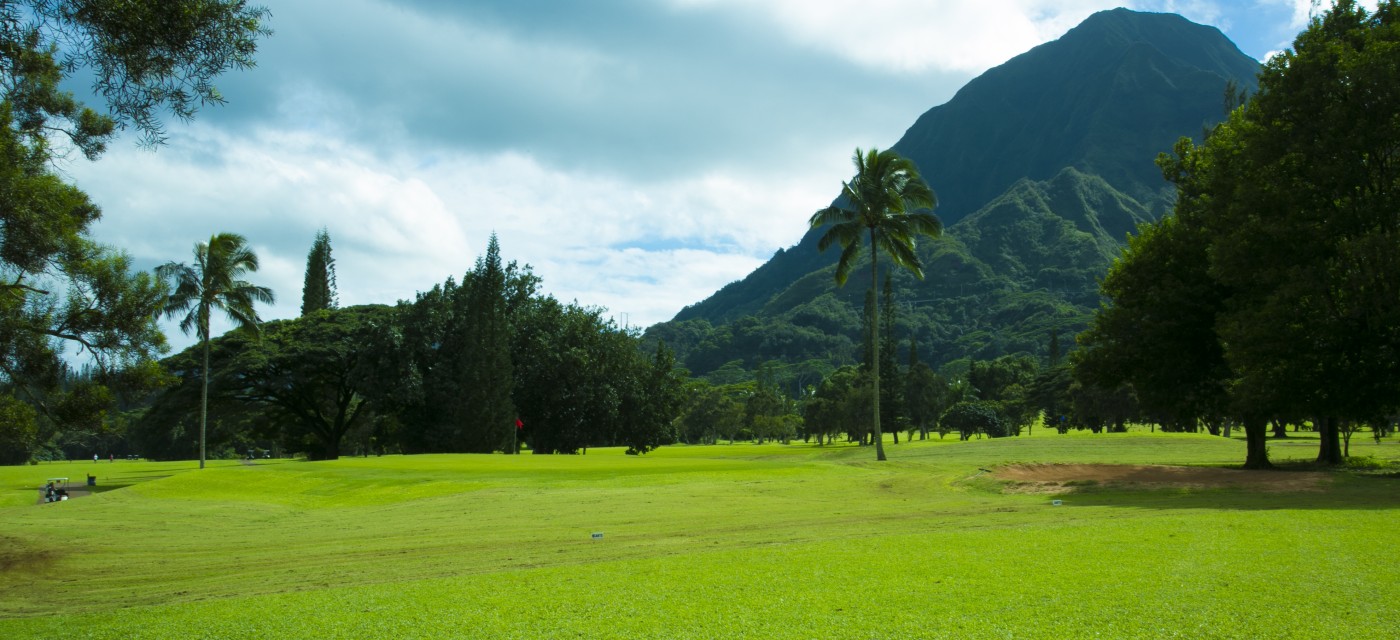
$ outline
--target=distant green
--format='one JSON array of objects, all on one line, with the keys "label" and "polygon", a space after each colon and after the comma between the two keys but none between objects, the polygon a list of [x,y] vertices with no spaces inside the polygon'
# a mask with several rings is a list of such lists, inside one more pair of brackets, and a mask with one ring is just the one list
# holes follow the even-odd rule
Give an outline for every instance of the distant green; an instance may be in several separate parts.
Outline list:
[{"label": "distant green", "polygon": [[[1337,471],[1319,492],[1274,493],[1213,489],[1124,490],[1098,486],[1063,495],[1005,493],[982,469],[1019,461],[1227,465],[1242,458],[1239,440],[1185,434],[1058,435],[1037,430],[1032,437],[962,442],[951,439],[890,445],[890,463],[877,464],[859,447],[743,444],[664,448],[645,456],[624,456],[619,449],[590,450],[585,456],[424,455],[309,462],[216,463],[200,472],[194,463],[88,462],[0,468],[0,638],[116,638],[433,637],[546,638],[913,637],[1378,638],[1400,629],[1398,564],[1385,543],[1400,519],[1400,445],[1357,440],[1352,449],[1366,471]],[[58,474],[80,479],[92,471],[107,491],[55,505],[34,505],[39,483]],[[1315,440],[1274,441],[1275,461],[1311,459]]]}]

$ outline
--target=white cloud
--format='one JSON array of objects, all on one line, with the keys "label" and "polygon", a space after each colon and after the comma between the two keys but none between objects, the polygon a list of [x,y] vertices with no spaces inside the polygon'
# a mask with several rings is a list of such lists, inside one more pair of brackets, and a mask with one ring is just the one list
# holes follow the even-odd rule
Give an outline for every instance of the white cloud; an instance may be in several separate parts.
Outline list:
[{"label": "white cloud", "polygon": [[777,0],[755,4],[746,0],[672,0],[676,7],[692,10],[722,10],[750,14],[769,23],[784,36],[805,46],[828,51],[870,67],[898,73],[916,73],[933,69],[980,72],[1044,42],[1056,38],[1095,11],[1117,7],[1123,2],[1111,0],[987,0],[975,3],[958,0],[862,0],[858,2],[811,2],[804,0]]},{"label": "white cloud", "polygon": [[[363,0],[271,0],[275,33],[259,51],[259,68],[220,79],[232,105],[201,115],[197,124],[171,123],[171,143],[152,154],[119,140],[99,163],[75,162],[66,169],[107,211],[96,237],[129,250],[144,268],[170,260],[188,261],[194,243],[218,231],[243,232],[264,260],[257,280],[276,289],[280,300],[264,317],[297,315],[305,256],[318,228],[329,228],[337,263],[342,304],[394,303],[468,270],[496,231],[506,258],[533,265],[548,291],[563,300],[607,307],[636,327],[662,321],[750,271],[802,236],[809,213],[827,204],[850,173],[854,147],[889,146],[921,112],[944,101],[972,75],[1062,34],[1091,13],[1121,4],[1112,0],[864,0],[856,2],[673,0],[668,4],[531,7],[509,3]],[[1143,0],[1132,5],[1154,11],[1170,6],[1197,20],[1225,19],[1208,0]]]},{"label": "white cloud", "polygon": [[[520,153],[477,154],[453,149],[374,151],[314,132],[265,130],[247,140],[199,124],[183,130],[156,153],[119,145],[103,161],[69,167],[79,184],[104,205],[105,217],[95,230],[99,239],[129,250],[144,269],[171,260],[189,262],[192,245],[219,231],[245,234],[261,258],[262,270],[251,279],[275,289],[279,301],[261,314],[270,320],[298,314],[305,255],[318,228],[330,230],[342,304],[393,303],[469,270],[492,232],[499,234],[504,258],[534,265],[548,292],[563,300],[608,307],[639,327],[662,321],[758,267],[778,247],[789,245],[801,237],[807,216],[834,193],[846,169],[840,152],[825,153],[815,166],[793,163],[758,172],[717,169],[701,176],[648,182],[550,168]],[[173,343],[189,344],[172,330]]]}]

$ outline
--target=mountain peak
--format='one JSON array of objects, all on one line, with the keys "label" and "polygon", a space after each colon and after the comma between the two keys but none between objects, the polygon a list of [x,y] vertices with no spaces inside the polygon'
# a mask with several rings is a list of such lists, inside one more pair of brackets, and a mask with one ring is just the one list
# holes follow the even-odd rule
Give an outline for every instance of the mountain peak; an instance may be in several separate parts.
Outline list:
[{"label": "mountain peak", "polygon": [[1067,166],[1104,177],[1117,189],[1161,211],[1169,192],[1153,162],[1158,152],[1167,151],[1179,136],[1199,136],[1204,126],[1222,119],[1224,89],[1228,80],[1252,89],[1259,64],[1243,54],[1217,29],[1191,22],[1179,16],[1115,9],[1094,14],[1060,38],[1018,56],[972,80],[947,103],[926,111],[893,147],[914,161],[941,199],[939,214],[948,225],[957,222],[1021,179],[1047,180]]},{"label": "mountain peak", "polygon": [[[1016,57],[970,81],[950,100],[923,113],[892,148],[914,161],[939,198],[938,213],[948,232],[941,238],[918,245],[928,278],[921,281],[892,269],[897,299],[911,301],[900,317],[899,333],[917,339],[939,362],[1042,350],[1050,332],[1080,331],[1099,302],[1097,283],[1136,224],[1164,215],[1174,194],[1153,161],[1183,136],[1197,136],[1223,118],[1227,82],[1252,90],[1259,66],[1214,28],[1195,24],[1179,16],[1118,9],[1096,13],[1058,39]],[[748,368],[766,360],[850,362],[858,358],[863,287],[835,288],[831,275],[839,251],[818,252],[816,230],[742,280],[681,311],[673,322],[655,326],[647,333],[670,344],[697,375],[736,360]]]}]

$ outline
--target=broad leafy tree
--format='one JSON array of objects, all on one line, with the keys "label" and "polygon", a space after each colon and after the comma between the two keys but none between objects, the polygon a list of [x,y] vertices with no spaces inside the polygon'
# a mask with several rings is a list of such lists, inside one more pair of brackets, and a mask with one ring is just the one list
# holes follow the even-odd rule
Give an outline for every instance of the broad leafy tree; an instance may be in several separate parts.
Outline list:
[{"label": "broad leafy tree", "polygon": [[268,323],[260,340],[248,341],[233,365],[238,382],[229,382],[237,399],[264,404],[280,417],[285,437],[297,448],[306,447],[310,459],[337,459],[341,454],[342,439],[353,430],[364,430],[374,415],[374,388],[392,383],[381,378],[394,373],[376,367],[374,342],[381,337],[380,328],[393,324],[393,308],[373,305],[321,311],[298,319]]},{"label": "broad leafy tree", "polygon": [[618,428],[619,443],[626,446],[628,454],[644,454],[664,444],[675,442],[676,436],[674,424],[681,412],[686,382],[683,372],[677,369],[673,352],[661,341],[650,361],[638,356],[634,362],[631,390],[624,397],[621,409],[622,416]]},{"label": "broad leafy tree", "polygon": [[[870,246],[870,292],[878,291],[878,257],[883,252],[895,264],[923,278],[922,263],[915,250],[916,237],[920,235],[935,237],[941,234],[942,223],[930,210],[937,204],[934,193],[921,176],[914,163],[892,151],[872,149],[864,153],[858,148],[854,154],[855,176],[843,185],[841,196],[837,203],[814,214],[809,221],[813,229],[828,227],[817,243],[820,250],[839,244],[842,250],[835,272],[836,283],[844,285],[867,238]],[[877,365],[872,371],[873,400],[872,417],[877,460],[885,460],[880,421],[880,379]],[[869,326],[872,330],[871,342],[878,357],[879,341],[878,306],[871,305]]]},{"label": "broad leafy tree", "polygon": [[732,436],[738,429],[743,419],[743,407],[727,388],[713,386],[703,380],[695,380],[687,386],[686,395],[688,399],[679,420],[679,435],[681,440],[689,444],[716,444],[721,437]]},{"label": "broad leafy tree", "polygon": [[[1311,416],[1321,432],[1318,462],[1337,464],[1343,458],[1337,424],[1366,420],[1395,411],[1400,393],[1400,234],[1400,173],[1395,170],[1400,139],[1400,69],[1395,52],[1400,43],[1400,4],[1383,0],[1372,14],[1351,0],[1344,0],[1314,19],[1289,49],[1270,59],[1261,71],[1258,91],[1198,146],[1183,140],[1162,164],[1178,188],[1177,221],[1145,233],[1134,249],[1143,256],[1181,251],[1181,255],[1142,260],[1141,275],[1119,268],[1123,280],[1140,280],[1128,294],[1145,297],[1138,314],[1163,341],[1163,356],[1186,366],[1157,368],[1157,379],[1134,382],[1147,407],[1161,412],[1174,391],[1196,387],[1179,406],[1196,415],[1219,403],[1216,389],[1227,375],[1230,413],[1244,424],[1249,443],[1248,465],[1267,466],[1264,444],[1268,420],[1282,416]],[[1097,325],[1091,340],[1108,345],[1137,329],[1110,319]],[[1180,305],[1172,317],[1161,317],[1164,300]],[[1149,280],[1166,294],[1152,300]],[[1111,359],[1102,362],[1104,371],[1115,367]],[[1214,330],[1217,344],[1202,336]]]},{"label": "broad leafy tree", "polygon": [[994,403],[987,401],[964,401],[953,404],[941,418],[941,423],[949,429],[957,431],[962,440],[969,440],[973,435],[982,434],[993,438],[1007,435],[1005,423]]},{"label": "broad leafy tree", "polygon": [[269,288],[249,283],[242,278],[259,269],[258,259],[241,234],[220,233],[212,236],[207,243],[197,243],[194,249],[194,265],[171,262],[157,268],[158,277],[172,282],[172,290],[164,306],[164,313],[171,318],[180,316],[180,328],[185,334],[195,333],[199,339],[203,354],[199,449],[200,469],[205,467],[208,399],[210,323],[212,314],[219,312],[233,322],[237,329],[258,333],[260,320],[254,307],[256,303],[271,304],[276,298]]},{"label": "broad leafy tree", "polygon": [[[1335,465],[1343,460],[1336,425],[1345,420],[1364,420],[1393,411],[1400,396],[1400,250],[1400,118],[1400,71],[1396,51],[1400,44],[1400,3],[1383,0],[1372,14],[1351,0],[1343,0],[1314,20],[1289,49],[1269,60],[1261,73],[1259,92],[1227,122],[1228,133],[1207,140],[1210,195],[1214,204],[1207,226],[1215,236],[1211,273],[1233,291],[1220,330],[1227,357],[1237,376],[1237,392],[1253,405],[1268,403],[1297,414],[1315,416],[1322,434],[1318,461]],[[1250,415],[1245,426],[1261,429],[1268,416]]]},{"label": "broad leafy tree", "polygon": [[[162,141],[161,111],[189,120],[200,106],[223,102],[213,80],[228,70],[251,66],[267,12],[237,0],[177,0],[133,3],[114,0],[9,0],[0,2],[0,195],[0,383],[5,393],[32,405],[40,422],[61,428],[65,424],[53,408],[65,396],[58,383],[64,376],[64,350],[91,357],[98,370],[89,383],[115,387],[132,380],[125,369],[140,369],[166,347],[155,321],[165,293],[150,275],[132,271],[129,258],[119,250],[92,242],[89,228],[101,217],[99,207],[52,169],[51,159],[72,149],[95,161],[118,131],[132,126],[148,144]],[[92,92],[103,105],[87,106],[62,87],[78,78],[90,79]]]}]

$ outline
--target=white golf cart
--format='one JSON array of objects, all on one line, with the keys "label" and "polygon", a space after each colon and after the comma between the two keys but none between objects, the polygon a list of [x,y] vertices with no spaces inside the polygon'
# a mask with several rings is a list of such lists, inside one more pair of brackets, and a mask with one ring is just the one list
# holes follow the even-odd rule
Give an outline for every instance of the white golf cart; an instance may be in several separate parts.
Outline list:
[{"label": "white golf cart", "polygon": [[44,487],[39,488],[43,498],[43,502],[48,503],[68,500],[69,496],[68,477],[49,478]]}]

